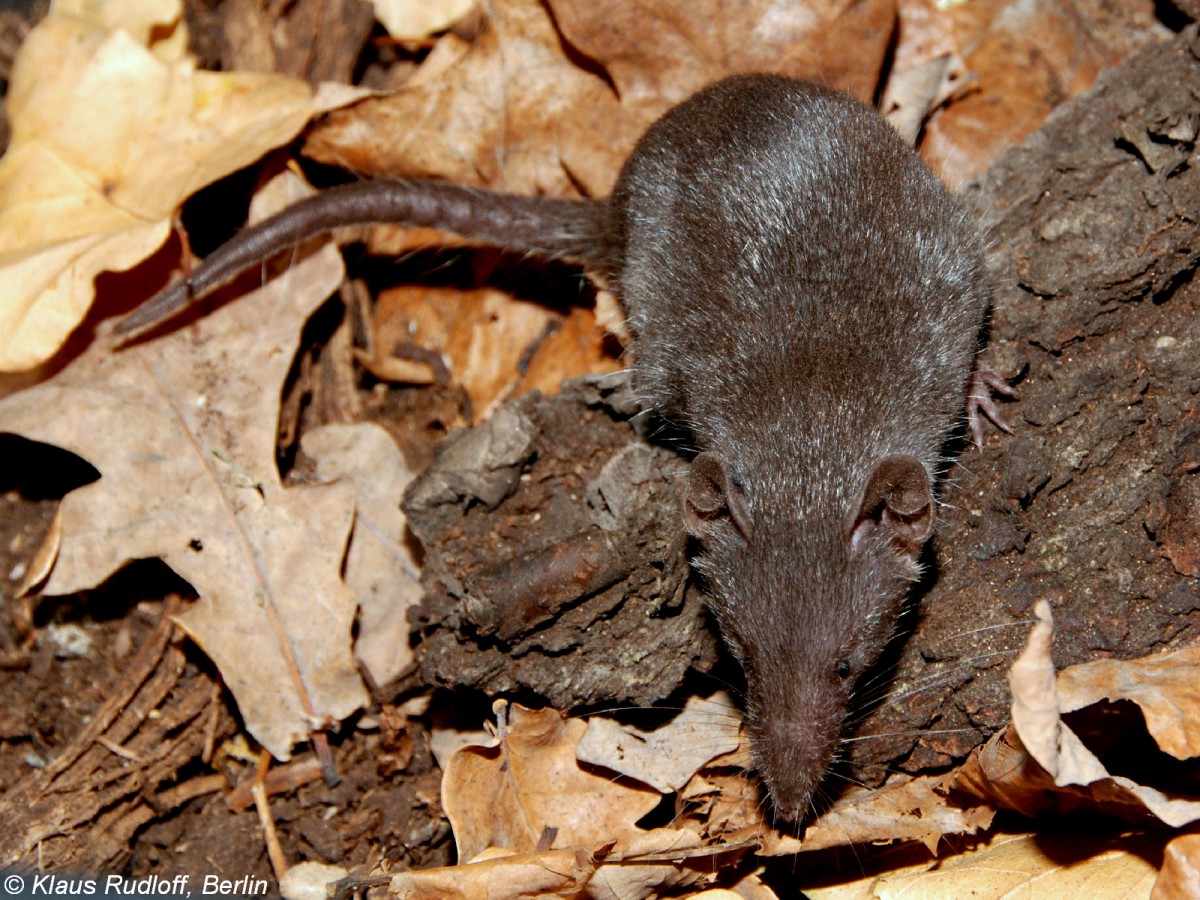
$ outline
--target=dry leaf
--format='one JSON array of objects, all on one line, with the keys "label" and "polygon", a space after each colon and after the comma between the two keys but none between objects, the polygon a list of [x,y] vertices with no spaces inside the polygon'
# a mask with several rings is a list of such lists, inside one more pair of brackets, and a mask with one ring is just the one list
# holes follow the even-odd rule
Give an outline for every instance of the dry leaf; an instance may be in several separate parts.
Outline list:
[{"label": "dry leaf", "polygon": [[[1049,605],[1042,600],[1035,607],[1039,622],[1009,679],[1013,694],[1013,723],[975,751],[954,776],[954,785],[994,803],[1032,816],[1046,810],[1069,811],[1092,808],[1142,822],[1148,813],[1170,827],[1181,827],[1200,820],[1200,802],[1189,783],[1144,785],[1128,775],[1112,773],[1093,747],[1128,745],[1146,722],[1154,721],[1153,735],[1170,754],[1191,753],[1192,733],[1185,721],[1198,717],[1196,685],[1200,655],[1193,648],[1130,662],[1099,661],[1068,669],[1054,680],[1049,648],[1053,632]],[[1129,700],[1141,706],[1143,717],[1101,720],[1094,734],[1077,734],[1062,716],[1074,713],[1073,721],[1088,722],[1077,717],[1085,710],[1101,715],[1115,710],[1102,703],[1111,700]],[[1149,751],[1138,761],[1149,778],[1160,777]]]},{"label": "dry leaf", "polygon": [[[197,589],[201,597],[178,620],[213,659],[236,699],[248,730],[279,759],[288,759],[292,744],[327,722],[340,720],[367,701],[349,649],[355,603],[339,575],[355,507],[350,483],[283,489],[275,459],[280,393],[307,317],[338,286],[344,274],[339,252],[329,245],[297,262],[261,290],[163,338],[116,352],[100,341],[50,381],[0,401],[3,430],[70,450],[93,464],[103,476],[62,500],[62,544],[44,591],[56,595],[92,588],[131,559],[159,557]],[[294,198],[279,179],[270,186],[277,207]]]},{"label": "dry leaf", "polygon": [[187,196],[293,138],[314,113],[345,101],[348,95],[316,101],[305,83],[276,75],[202,72],[185,53],[187,38],[178,0],[134,0],[110,3],[61,3],[28,35],[17,56],[6,101],[13,136],[0,170],[0,372],[31,368],[52,356],[88,311],[94,296],[93,278],[102,271],[124,271],[151,255],[169,235],[173,213]]},{"label": "dry leaf", "polygon": [[308,861],[290,867],[280,881],[279,890],[284,900],[324,900],[328,896],[326,890],[327,885],[346,877],[349,873],[345,868],[316,862]]},{"label": "dry leaf", "polygon": [[852,882],[817,888],[805,885],[805,894],[814,900],[898,900],[904,898],[1022,897],[1135,898],[1148,896],[1156,874],[1152,859],[1163,838],[1156,835],[1124,834],[1103,842],[1094,834],[1080,835],[1002,834],[991,835],[957,853],[871,874]]},{"label": "dry leaf", "polygon": [[646,732],[601,716],[591,717],[577,748],[578,759],[633,778],[664,793],[677,791],[705,764],[717,757],[735,751],[741,744],[741,718],[727,694],[719,693],[709,698],[689,697],[682,713],[660,728]]},{"label": "dry leaf", "polygon": [[896,19],[895,0],[759,0],[731,5],[717,0],[658,3],[652,8],[619,0],[549,0],[557,23],[570,43],[601,64],[617,88],[624,109],[636,109],[645,123],[701,88],[725,76],[748,71],[769,71],[801,77],[811,77],[846,90],[868,103],[876,90]]},{"label": "dry leaf", "polygon": [[1191,834],[1178,837],[1168,843],[1164,855],[1163,864],[1150,896],[1154,900],[1193,900],[1200,895],[1200,835]]},{"label": "dry leaf", "polygon": [[405,900],[500,900],[504,898],[559,898],[574,900],[595,871],[596,864],[585,850],[564,849],[537,853],[511,855],[455,866],[392,875],[391,892]]},{"label": "dry leaf", "polygon": [[377,305],[374,339],[382,352],[395,352],[395,348],[411,345],[444,354],[452,380],[463,385],[470,398],[473,421],[484,421],[503,400],[511,398],[521,378],[521,364],[559,316],[540,304],[518,300],[495,288],[466,291],[437,287],[402,287],[383,292]]},{"label": "dry leaf", "polygon": [[439,176],[463,183],[488,185],[517,193],[575,194],[577,182],[604,194],[616,173],[616,163],[637,139],[639,127],[629,128],[608,85],[600,77],[573,64],[563,52],[562,38],[544,7],[528,0],[496,0],[487,6],[487,28],[470,45],[451,35],[442,38],[416,75],[397,94],[363,103],[330,117],[310,133],[304,152],[317,160],[367,173]]},{"label": "dry leaf", "polygon": [[536,389],[545,394],[555,394],[565,379],[585,374],[601,374],[618,371],[623,367],[620,361],[605,351],[605,331],[598,323],[596,313],[590,309],[573,307],[559,326],[539,342],[511,396],[515,397]]},{"label": "dry leaf", "polygon": [[574,752],[586,725],[580,720],[565,719],[554,709],[535,711],[513,704],[508,725],[500,729],[500,743],[494,747],[466,747],[453,755],[443,777],[443,806],[452,825],[460,860],[472,860],[491,847],[522,854],[557,847],[595,847],[635,830],[635,823],[659,803],[659,794],[649,788],[627,784],[607,773],[596,773],[581,768]]},{"label": "dry leaf", "polygon": [[985,805],[964,805],[948,800],[945,776],[896,776],[878,790],[854,789],[841,796],[820,818],[808,826],[800,839],[774,830],[765,820],[760,806],[750,801],[753,795],[742,790],[740,802],[729,802],[739,794],[737,787],[727,779],[721,786],[727,794],[725,818],[721,825],[726,841],[757,840],[760,855],[775,856],[860,844],[899,841],[920,841],[932,852],[949,836],[977,834],[990,826],[995,810]]},{"label": "dry leaf", "polygon": [[[600,866],[589,884],[587,896],[596,900],[624,900],[628,898],[661,896],[659,889],[666,887],[676,888],[693,886],[698,884],[711,885],[722,865],[712,858],[716,854],[701,846],[700,835],[689,829],[659,828],[621,837],[603,857],[605,864]],[[740,857],[732,852],[725,861],[731,864]]]},{"label": "dry leaf", "polygon": [[1154,3],[1143,0],[1108,5],[1066,4],[1053,0],[975,0],[951,7],[948,14],[955,22],[956,42],[979,89],[966,94],[929,122],[921,155],[954,188],[984,171],[997,154],[1032,134],[1056,105],[1088,89],[1102,69],[1118,64],[1131,50],[1170,34],[1154,15]]},{"label": "dry leaf", "polygon": [[[624,781],[610,771],[581,766],[575,752],[585,726],[552,710],[536,711],[498,704],[498,744],[486,747],[472,746],[458,750],[447,765],[443,781],[443,804],[454,830],[460,858],[469,864],[417,875],[403,883],[406,890],[448,890],[451,884],[465,896],[580,896],[610,900],[650,896],[655,889],[709,883],[714,876],[713,851],[702,847],[699,834],[689,829],[641,829],[635,824],[660,802],[658,792]],[[564,880],[525,894],[511,887],[522,877],[542,885],[546,867],[562,874]],[[590,867],[563,868],[563,860],[590,860]]]},{"label": "dry leaf", "polygon": [[748,761],[748,754],[743,749],[718,760],[698,772],[680,791],[680,800],[687,804],[678,824],[696,828],[710,842],[719,841],[725,845],[755,844],[761,856],[780,856],[859,844],[920,841],[932,850],[948,837],[976,834],[990,826],[995,810],[989,805],[949,798],[948,776],[895,776],[879,789],[855,788],[844,793],[814,822],[810,823],[800,838],[776,830],[771,824],[757,780],[739,767],[731,772],[737,761]]},{"label": "dry leaf", "polygon": [[1161,750],[1180,760],[1200,758],[1200,647],[1192,646],[1134,660],[1099,660],[1071,667],[1058,674],[1057,687],[1061,709],[1066,713],[1106,700],[1111,702],[1126,700],[1136,703],[1144,716],[1146,728]]},{"label": "dry leaf", "polygon": [[429,745],[438,767],[444,771],[448,768],[451,757],[460,750],[469,746],[484,747],[496,747],[497,741],[493,732],[482,729],[470,729],[459,726],[439,724],[436,706],[435,713],[430,729]]},{"label": "dry leaf", "polygon": [[376,17],[391,37],[400,40],[416,40],[443,31],[463,17],[474,5],[474,0],[372,0]]},{"label": "dry leaf", "polygon": [[[748,875],[729,888],[726,892],[731,895],[730,900],[778,900],[778,895],[763,883],[758,873],[756,872]],[[717,900],[722,889],[696,894],[697,898],[705,898],[705,900]]]},{"label": "dry leaf", "polygon": [[308,431],[301,439],[301,450],[316,461],[319,475],[328,482],[343,479],[353,485],[356,501],[354,532],[346,558],[344,578],[359,604],[359,635],[354,652],[376,685],[386,685],[414,666],[407,610],[419,604],[423,595],[419,579],[419,567],[405,538],[407,521],[401,508],[404,490],[414,477],[393,439],[378,425],[364,423],[349,425],[328,425]]},{"label": "dry leaf", "polygon": [[[604,351],[605,336],[591,310],[573,307],[565,316],[537,303],[518,299],[496,289],[459,290],[454,288],[405,286],[384,291],[377,302],[372,330],[372,354],[362,362],[376,377],[408,383],[430,383],[447,375],[467,391],[475,422],[487,418],[498,405],[535,389],[548,394],[556,392],[565,379],[581,375],[619,371],[622,363]],[[428,362],[431,353],[446,363],[440,373]]]},{"label": "dry leaf", "polygon": [[[531,0],[496,0],[487,6],[488,28],[470,45],[450,35],[442,39],[413,79],[394,96],[371,101],[334,116],[312,132],[304,151],[315,159],[369,173],[432,175],[522,193],[601,196],[609,193],[619,167],[645,128],[672,104],[725,75],[756,70],[815,76],[869,100],[877,87],[895,20],[895,0],[808,0],[762,0],[737,6],[717,3],[659,3],[652,9],[618,2],[583,3],[556,0],[549,11]],[[590,60],[586,68],[564,53],[564,40]]]}]

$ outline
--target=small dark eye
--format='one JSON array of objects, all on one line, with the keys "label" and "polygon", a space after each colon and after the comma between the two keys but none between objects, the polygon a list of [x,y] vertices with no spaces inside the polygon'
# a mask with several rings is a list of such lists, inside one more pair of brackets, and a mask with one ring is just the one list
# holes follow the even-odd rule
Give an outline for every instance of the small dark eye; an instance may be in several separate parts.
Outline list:
[{"label": "small dark eye", "polygon": [[841,678],[847,678],[851,672],[851,665],[849,660],[843,659],[836,665],[836,674]]}]

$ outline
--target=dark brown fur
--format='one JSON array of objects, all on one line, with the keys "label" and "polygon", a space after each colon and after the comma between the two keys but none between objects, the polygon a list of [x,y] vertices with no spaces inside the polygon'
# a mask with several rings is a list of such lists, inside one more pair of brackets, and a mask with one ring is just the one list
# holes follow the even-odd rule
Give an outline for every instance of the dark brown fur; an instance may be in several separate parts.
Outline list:
[{"label": "dark brown fur", "polygon": [[280,248],[335,226],[376,220],[435,226],[506,247],[579,259],[611,278],[635,333],[635,376],[648,404],[690,429],[699,452],[690,477],[684,518],[702,546],[695,565],[705,577],[723,634],[747,672],[747,716],[756,761],[780,817],[800,820],[837,749],[856,680],[876,661],[891,632],[934,520],[933,485],[946,441],[961,421],[987,301],[979,234],[933,175],[877,115],[842,95],[813,84],[760,74],[723,80],[668,113],[649,130],[630,156],[608,203],[521,198],[435,182],[371,182],[328,191],[244,233],[204,263],[193,279],[156,297],[117,328],[132,335]]}]

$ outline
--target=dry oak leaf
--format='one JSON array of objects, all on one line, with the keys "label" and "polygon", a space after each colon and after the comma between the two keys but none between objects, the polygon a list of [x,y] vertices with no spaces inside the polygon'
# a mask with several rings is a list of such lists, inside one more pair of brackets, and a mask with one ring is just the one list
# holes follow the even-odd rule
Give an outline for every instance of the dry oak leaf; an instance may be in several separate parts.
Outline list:
[{"label": "dry oak leaf", "polygon": [[462,385],[469,397],[473,421],[485,421],[503,401],[512,398],[515,386],[522,378],[523,364],[561,316],[541,304],[517,299],[499,289],[485,288],[467,291],[441,286],[403,286],[382,292],[375,313],[374,342],[380,348],[414,345],[436,351],[445,359],[454,382]]},{"label": "dry oak leaf", "polygon": [[[489,886],[493,894],[474,893],[462,886],[463,897],[551,896],[605,898],[651,897],[662,887],[677,888],[712,882],[715,854],[735,856],[750,849],[748,844],[727,854],[726,847],[704,848],[697,830],[685,828],[642,829],[635,824],[660,802],[658,791],[623,780],[614,772],[580,764],[575,752],[586,726],[553,710],[534,711],[498,702],[497,744],[489,747],[471,746],[457,750],[446,767],[442,793],[443,806],[452,825],[463,866],[417,874],[403,884],[411,891],[420,885],[456,883],[454,870],[461,871],[462,885]],[[545,878],[544,868],[567,875],[562,860],[590,860],[590,867],[576,868],[562,884],[524,893],[507,887],[519,878]],[[512,882],[504,880],[510,867]]]},{"label": "dry oak leaf", "polygon": [[[988,805],[961,805],[948,799],[944,776],[907,777],[902,775],[891,778],[882,788],[855,790],[842,797],[823,815],[806,829],[801,841],[801,849],[808,851],[862,843],[896,841],[920,841],[932,854],[950,836],[979,834],[990,826],[996,811]],[[784,852],[790,841],[785,836],[777,845],[777,852]],[[771,833],[765,840],[767,854],[775,834]]]},{"label": "dry oak leaf", "polygon": [[752,841],[762,856],[777,856],[871,843],[920,842],[932,852],[948,837],[975,834],[988,828],[996,810],[981,804],[963,805],[948,799],[944,776],[895,776],[878,789],[853,789],[840,796],[799,838],[773,829],[763,810],[758,785],[745,775],[701,771],[684,789],[682,797],[703,803],[696,816],[703,822],[704,833],[730,844]]},{"label": "dry oak leaf", "polygon": [[496,747],[463,747],[452,756],[442,781],[442,803],[453,828],[460,861],[471,861],[487,850],[497,848],[516,854],[566,847],[593,848],[639,830],[635,823],[659,804],[660,794],[647,786],[626,783],[607,772],[594,772],[580,767],[575,751],[586,726],[580,719],[566,719],[554,709],[531,710],[519,705],[506,706],[498,703],[499,735]]},{"label": "dry oak leaf", "polygon": [[168,238],[175,209],[194,191],[246,165],[295,136],[313,114],[350,99],[336,90],[316,100],[304,82],[276,75],[202,72],[186,54],[187,34],[180,18],[180,0],[116,0],[107,4],[72,0],[56,3],[44,21],[31,31],[17,55],[6,100],[13,138],[0,164],[0,372],[32,368],[52,356],[84,317],[94,298],[93,277],[104,271],[124,271],[151,255]]},{"label": "dry oak leaf", "polygon": [[354,533],[346,556],[344,578],[358,602],[358,636],[354,652],[376,685],[386,685],[412,668],[415,662],[406,610],[419,604],[423,596],[419,566],[405,538],[407,520],[401,508],[404,491],[414,477],[394,440],[377,424],[361,423],[325,425],[305,433],[301,439],[301,450],[316,461],[319,476],[326,481],[344,479],[353,485],[356,501]]},{"label": "dry oak leaf", "polygon": [[[604,350],[604,336],[591,309],[573,308],[564,316],[538,303],[518,299],[494,287],[467,290],[438,286],[404,286],[383,291],[376,304],[372,340],[374,355],[367,367],[378,377],[397,376],[395,380],[409,380],[406,372],[393,364],[414,362],[396,355],[384,356],[403,346],[437,353],[446,363],[450,377],[467,391],[473,421],[488,419],[500,405],[535,388],[549,394],[558,390],[564,380],[579,375],[618,371],[622,364]],[[430,379],[417,378],[419,384]]]},{"label": "dry oak leaf", "polygon": [[303,151],[315,160],[374,174],[436,176],[467,184],[482,184],[516,193],[575,195],[581,183],[590,194],[606,194],[622,159],[639,135],[641,126],[622,117],[616,96],[601,77],[571,62],[547,10],[535,0],[496,0],[487,4],[487,24],[477,39],[469,43],[452,34],[444,35],[410,81],[395,94],[366,101],[332,115],[312,130]]},{"label": "dry oak leaf", "polygon": [[534,0],[494,0],[486,5],[487,25],[471,43],[452,34],[443,36],[412,79],[394,95],[365,102],[332,116],[309,134],[304,153],[319,161],[373,174],[431,175],[518,193],[607,196],[621,165],[646,127],[670,106],[724,76],[746,71],[773,71],[820,78],[869,101],[876,91],[896,20],[896,0],[758,0],[742,4],[672,0],[651,4],[554,0],[547,6]]},{"label": "dry oak leaf", "polygon": [[682,712],[665,725],[650,732],[643,731],[602,716],[592,716],[576,750],[579,761],[603,767],[649,785],[664,793],[677,791],[686,784],[701,767],[715,758],[735,751],[741,744],[741,718],[728,695],[722,692],[707,698],[695,696],[688,699]]},{"label": "dry oak leaf", "polygon": [[752,71],[766,71],[819,79],[869,102],[876,91],[896,20],[896,0],[756,0],[735,4],[714,0],[667,0],[650,4],[630,3],[625,0],[549,0],[555,19],[569,43],[603,66],[615,85],[625,109],[637,109],[644,124],[704,86],[729,75]]},{"label": "dry oak leaf", "polygon": [[1065,4],[1056,0],[981,0],[969,3],[939,5],[954,23],[955,38],[980,90],[967,93],[930,120],[921,149],[923,158],[954,188],[982,173],[999,153],[1031,135],[1058,104],[1089,89],[1101,71],[1115,65],[1140,46],[1170,37],[1170,32],[1156,17],[1152,0],[1131,0],[1117,4]]},{"label": "dry oak leaf", "polygon": [[1179,760],[1200,758],[1200,646],[1190,646],[1138,659],[1123,661],[1104,659],[1069,667],[1058,674],[1057,691],[1062,712],[1071,712],[1106,700],[1110,702],[1126,700],[1138,705],[1145,720],[1145,727],[1161,750]]},{"label": "dry oak leaf", "polygon": [[61,544],[44,592],[61,595],[96,586],[131,559],[160,557],[201,595],[177,620],[215,662],[237,702],[248,730],[278,759],[288,759],[292,745],[326,723],[344,718],[368,700],[350,654],[355,601],[339,575],[354,514],[354,492],[349,482],[285,490],[276,465],[276,433],[281,391],[307,318],[341,282],[344,270],[338,250],[326,245],[259,290],[170,335],[116,352],[100,341],[48,382],[0,400],[0,430],[62,447],[86,459],[101,472],[100,479],[69,494],[61,503]]},{"label": "dry oak leaf", "polygon": [[[1150,735],[1170,754],[1192,754],[1193,735],[1187,722],[1198,717],[1196,683],[1200,676],[1200,655],[1194,647],[1129,662],[1101,661],[1070,668],[1056,677],[1050,653],[1054,632],[1049,604],[1041,600],[1034,608],[1038,619],[1027,646],[1009,674],[1013,700],[1013,723],[975,751],[953,776],[953,784],[984,799],[1031,816],[1045,810],[1064,811],[1095,809],[1143,823],[1149,814],[1170,827],[1181,827],[1200,821],[1200,801],[1189,783],[1180,783],[1170,790],[1160,781],[1156,787],[1110,772],[1092,735],[1086,743],[1061,716],[1091,712],[1101,715],[1120,710],[1102,703],[1107,699],[1133,701],[1142,709],[1143,722],[1108,717],[1096,731],[1100,736],[1121,736],[1126,744],[1131,730],[1151,726]],[[1155,762],[1144,753],[1141,763],[1154,778]]]},{"label": "dry oak leaf", "polygon": [[1094,834],[1013,834],[997,833],[975,842],[960,852],[873,872],[853,881],[825,887],[805,886],[805,894],[813,900],[899,900],[903,898],[960,898],[971,897],[1136,898],[1149,896],[1156,874],[1152,860],[1162,845],[1162,836],[1133,833],[1116,835],[1106,841]]},{"label": "dry oak leaf", "polygon": [[[687,851],[695,848],[695,834],[658,829],[643,834],[635,847],[618,842],[591,850],[580,848],[552,849],[514,854],[494,847],[468,863],[394,875],[390,884],[392,893],[407,900],[440,900],[449,896],[461,900],[505,900],[509,898],[561,898],[567,900],[632,900],[662,896],[656,889],[666,886],[686,887],[699,883],[711,883],[716,877],[714,862],[703,857],[686,866]],[[774,893],[746,878],[746,896],[759,900],[772,900]],[[652,861],[636,862],[639,857],[653,856]]]},{"label": "dry oak leaf", "polygon": [[976,834],[989,827],[996,811],[989,805],[949,798],[948,776],[894,776],[878,789],[855,788],[842,794],[815,822],[810,823],[800,837],[778,831],[772,825],[763,806],[760,785],[743,769],[750,753],[742,747],[700,769],[680,791],[680,800],[689,804],[678,824],[698,830],[709,842],[718,840],[728,847],[751,842],[761,856],[777,856],[871,843],[920,842],[932,852],[949,837]]}]

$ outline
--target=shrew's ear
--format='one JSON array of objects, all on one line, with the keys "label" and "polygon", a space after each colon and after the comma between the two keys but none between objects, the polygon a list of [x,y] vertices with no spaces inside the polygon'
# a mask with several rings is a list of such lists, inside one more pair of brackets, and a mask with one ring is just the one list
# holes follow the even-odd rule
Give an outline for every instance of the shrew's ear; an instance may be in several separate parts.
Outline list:
[{"label": "shrew's ear", "polygon": [[685,501],[685,522],[690,533],[700,539],[705,540],[730,527],[735,528],[748,543],[751,539],[750,521],[746,509],[745,489],[732,474],[726,462],[714,452],[702,452],[692,462]]},{"label": "shrew's ear", "polygon": [[934,507],[930,478],[924,467],[915,457],[903,455],[885,457],[875,467],[868,479],[860,502],[848,521],[847,536],[852,556],[860,553],[871,535],[878,534],[914,561],[932,533],[934,525]]}]

